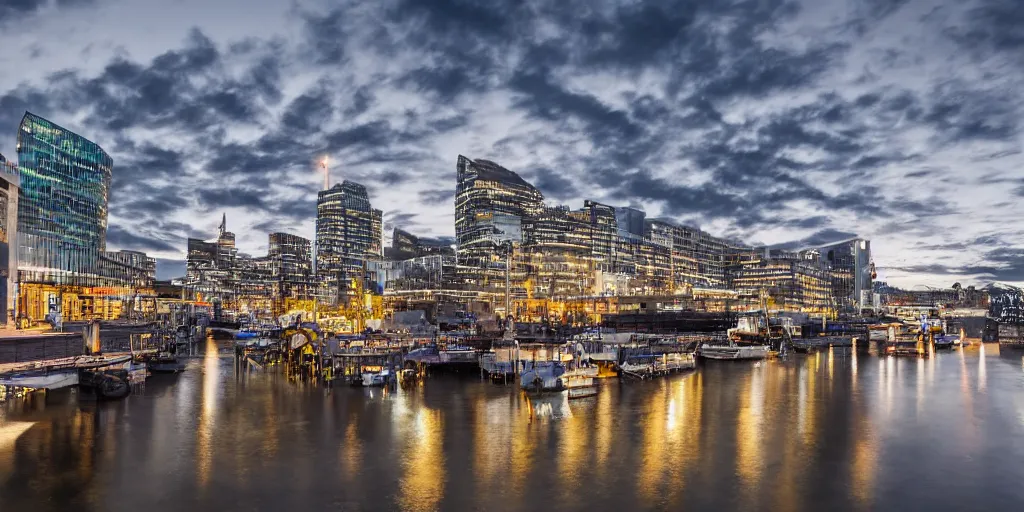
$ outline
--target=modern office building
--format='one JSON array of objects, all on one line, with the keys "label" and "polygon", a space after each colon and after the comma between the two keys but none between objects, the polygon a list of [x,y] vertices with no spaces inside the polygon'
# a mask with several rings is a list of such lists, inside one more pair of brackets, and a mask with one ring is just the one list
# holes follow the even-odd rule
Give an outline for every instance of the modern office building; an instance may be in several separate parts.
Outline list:
[{"label": "modern office building", "polygon": [[854,238],[812,248],[805,251],[816,254],[831,274],[833,295],[836,309],[841,312],[858,315],[862,309],[870,308],[873,302],[872,297],[874,271],[871,259],[870,241],[862,238]]},{"label": "modern office building", "polygon": [[442,239],[417,236],[401,228],[394,228],[392,236],[392,246],[385,251],[387,259],[398,261],[436,254],[454,255],[450,239]]},{"label": "modern office building", "polygon": [[17,232],[18,204],[20,184],[19,172],[16,164],[8,160],[0,153],[0,274],[0,321],[1,326],[14,319],[17,300]]},{"label": "modern office building", "polygon": [[8,243],[17,246],[17,313],[34,322],[41,321],[52,310],[60,309],[65,320],[110,319],[142,313],[137,298],[152,296],[156,261],[137,251],[106,252],[107,214],[113,162],[109,155],[97,144],[50,121],[26,112],[19,127],[17,145],[20,188],[17,199],[16,240],[8,234]]},{"label": "modern office building", "polygon": [[371,244],[369,249],[369,253],[372,257],[381,258],[383,257],[383,212],[379,209],[371,209]]},{"label": "modern office building", "polygon": [[759,307],[762,291],[765,295],[766,306],[774,310],[822,314],[831,312],[831,276],[828,270],[816,259],[805,254],[766,250],[754,251],[740,262],[730,269],[730,285],[739,295],[752,300],[756,298]]},{"label": "modern office building", "polygon": [[18,217],[20,282],[89,285],[89,277],[97,274],[97,263],[105,248],[108,202],[113,162],[110,156],[97,144],[45,119],[26,112],[19,128],[17,146],[21,183]]},{"label": "modern office building", "polygon": [[374,230],[376,213],[371,207],[366,188],[360,184],[347,180],[329,189],[318,193],[316,233],[317,251],[316,259],[317,279],[322,289],[322,298],[333,304],[353,298],[365,283],[366,275],[365,262],[379,256],[375,251],[380,244],[381,233]]},{"label": "modern office building", "polygon": [[226,216],[220,225],[218,239],[211,241],[189,238],[188,245],[187,266],[184,286],[189,298],[212,302],[219,307],[214,310],[237,314],[268,318],[281,314],[288,299],[307,300],[312,299],[315,293],[312,274],[311,241],[302,237],[285,233],[270,233],[268,255],[257,258],[237,251],[234,234],[226,230]]},{"label": "modern office building", "polygon": [[186,290],[192,299],[231,301],[236,293],[232,285],[233,275],[236,266],[237,250],[235,246],[235,234],[226,230],[226,214],[219,228],[218,239],[209,242],[199,239],[191,238],[187,239],[187,255],[185,285]]},{"label": "modern office building", "polygon": [[143,252],[127,250],[119,251],[105,251],[100,255],[98,269],[101,279],[105,280],[104,286],[112,288],[121,287],[131,290],[153,290],[156,278],[156,260]]},{"label": "modern office building", "polygon": [[517,174],[489,160],[472,160],[460,154],[457,163],[457,182],[455,204],[455,226],[459,267],[467,270],[467,281],[480,286],[490,286],[492,280],[499,277],[504,281],[504,263],[499,256],[505,244],[522,244],[524,220],[538,216],[543,206],[543,196],[535,187],[524,180]]},{"label": "modern office building", "polygon": [[308,300],[313,298],[314,292],[313,285],[311,241],[303,237],[285,233],[270,233],[269,238],[269,244],[268,257],[271,261],[273,279],[275,283],[274,292],[274,300],[281,301],[288,299]]}]

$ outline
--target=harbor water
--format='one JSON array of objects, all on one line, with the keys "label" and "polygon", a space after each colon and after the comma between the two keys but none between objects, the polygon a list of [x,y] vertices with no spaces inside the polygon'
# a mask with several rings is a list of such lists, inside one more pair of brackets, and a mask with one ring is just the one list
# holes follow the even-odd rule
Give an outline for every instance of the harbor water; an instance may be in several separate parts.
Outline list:
[{"label": "harbor water", "polygon": [[598,396],[570,401],[557,396],[531,402],[511,387],[470,378],[432,378],[411,389],[322,388],[289,380],[283,373],[236,370],[231,343],[206,342],[181,376],[155,376],[125,401],[81,403],[74,394],[7,400],[0,421],[0,511],[87,511],[411,510],[559,511],[632,510],[1024,510],[1024,352],[1000,353],[996,344],[938,353],[929,358],[879,358],[840,349],[768,362],[710,362],[691,372],[643,382],[600,381]]}]

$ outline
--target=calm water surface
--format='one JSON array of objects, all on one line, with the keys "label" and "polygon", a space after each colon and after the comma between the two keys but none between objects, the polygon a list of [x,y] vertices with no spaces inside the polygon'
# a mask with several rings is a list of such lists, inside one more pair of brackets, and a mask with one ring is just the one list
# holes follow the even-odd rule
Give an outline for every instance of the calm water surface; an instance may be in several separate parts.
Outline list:
[{"label": "calm water surface", "polygon": [[762,364],[713,362],[693,373],[651,382],[624,385],[604,380],[597,397],[571,402],[555,399],[531,403],[508,388],[472,380],[434,379],[410,391],[390,392],[340,387],[330,391],[300,385],[274,373],[241,374],[235,370],[230,346],[208,342],[205,352],[191,360],[188,371],[177,377],[151,379],[141,393],[114,403],[80,403],[72,396],[6,403],[3,421],[35,421],[19,438],[0,438],[0,511],[54,511],[435,510],[1024,510],[1024,360],[1021,353],[1000,353],[996,345],[938,354],[929,360],[880,358],[837,351]]}]

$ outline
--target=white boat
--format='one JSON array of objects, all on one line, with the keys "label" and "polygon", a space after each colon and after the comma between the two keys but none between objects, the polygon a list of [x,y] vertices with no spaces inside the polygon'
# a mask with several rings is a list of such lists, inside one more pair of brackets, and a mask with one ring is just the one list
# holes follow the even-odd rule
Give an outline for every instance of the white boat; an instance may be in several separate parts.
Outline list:
[{"label": "white boat", "polygon": [[58,389],[73,386],[79,384],[79,374],[77,370],[64,370],[66,371],[46,372],[33,372],[0,377],[0,385],[36,389]]},{"label": "white boat", "polygon": [[598,367],[586,367],[567,371],[561,378],[563,387],[567,390],[568,399],[583,398],[596,395],[597,391],[595,380],[598,374]]},{"label": "white boat", "polygon": [[670,371],[678,371],[694,369],[696,365],[695,356],[691,353],[671,353],[665,355],[663,362],[666,370]]},{"label": "white boat", "polygon": [[767,345],[737,345],[733,344],[725,345],[718,345],[704,344],[701,348],[701,356],[706,359],[723,360],[749,360],[764,359],[768,356],[769,348]]},{"label": "white boat", "polygon": [[525,391],[538,393],[567,391],[568,398],[581,398],[596,395],[595,379],[598,374],[598,367],[581,367],[570,370],[566,370],[564,365],[558,362],[548,361],[541,361],[536,363],[533,367],[523,373],[521,377],[521,386]]},{"label": "white boat", "polygon": [[373,387],[384,386],[389,382],[390,372],[387,368],[385,368],[378,372],[367,372],[362,374],[362,383],[364,387]]},{"label": "white boat", "polygon": [[628,361],[619,365],[622,372],[637,374],[642,374],[654,372],[654,363],[650,362],[644,362]]}]

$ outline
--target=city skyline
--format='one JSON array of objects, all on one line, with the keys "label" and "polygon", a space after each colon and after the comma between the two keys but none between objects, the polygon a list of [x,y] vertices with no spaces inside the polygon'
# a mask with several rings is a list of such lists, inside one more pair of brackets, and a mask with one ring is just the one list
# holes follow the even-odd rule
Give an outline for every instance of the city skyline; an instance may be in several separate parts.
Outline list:
[{"label": "city skyline", "polygon": [[[1024,251],[1013,219],[1021,217],[1020,95],[1007,87],[1018,76],[1008,67],[1023,44],[1012,36],[1013,2],[973,2],[953,7],[923,0],[898,2],[748,3],[725,14],[710,2],[650,3],[644,10],[594,8],[570,15],[571,5],[495,13],[466,5],[460,11],[416,4],[326,8],[307,1],[287,8],[227,2],[195,23],[198,1],[165,6],[99,0],[41,3],[39,9],[0,8],[0,28],[21,24],[17,35],[0,35],[0,64],[20,72],[0,77],[0,135],[0,152],[13,159],[18,121],[27,109],[101,144],[114,158],[108,237],[109,249],[132,249],[183,262],[187,237],[212,238],[225,210],[232,219],[240,251],[265,255],[268,232],[282,231],[313,239],[317,192],[323,185],[315,161],[327,154],[334,184],[349,179],[367,186],[373,206],[384,209],[384,224],[428,236],[453,236],[456,155],[496,161],[537,187],[551,203],[579,208],[585,199],[644,209],[650,218],[662,217],[756,245],[808,245],[856,236],[872,239],[880,280],[903,286],[1024,281]],[[55,33],[30,45],[13,41],[27,30]],[[100,36],[109,20],[136,20],[134,25]],[[72,19],[92,23],[62,34],[60,24]],[[911,26],[898,37],[885,34],[895,24]],[[269,32],[254,27],[277,16]]]}]

